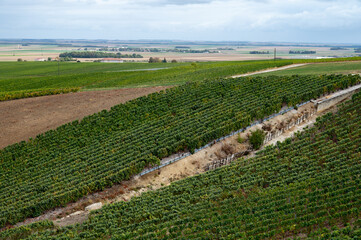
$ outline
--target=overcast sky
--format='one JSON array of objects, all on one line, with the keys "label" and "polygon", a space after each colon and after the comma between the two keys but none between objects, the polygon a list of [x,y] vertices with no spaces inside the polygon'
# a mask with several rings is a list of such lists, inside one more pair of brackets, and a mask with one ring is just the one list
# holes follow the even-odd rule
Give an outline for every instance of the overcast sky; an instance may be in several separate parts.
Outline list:
[{"label": "overcast sky", "polygon": [[287,1],[275,0],[224,0],[220,1],[204,0],[0,0],[0,38],[55,38],[78,39],[117,39],[121,40],[152,39],[193,40],[203,40],[220,41],[224,40],[239,41],[261,41],[332,43],[361,43],[361,0],[291,0]]}]

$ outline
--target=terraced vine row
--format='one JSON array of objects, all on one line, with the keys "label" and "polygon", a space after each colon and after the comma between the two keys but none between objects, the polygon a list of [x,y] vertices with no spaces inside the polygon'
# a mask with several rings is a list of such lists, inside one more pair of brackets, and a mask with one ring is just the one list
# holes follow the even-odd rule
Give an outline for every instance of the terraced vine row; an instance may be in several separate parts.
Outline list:
[{"label": "terraced vine row", "polygon": [[259,119],[279,111],[285,102],[291,105],[317,97],[322,94],[352,85],[360,82],[360,76],[329,75],[331,76],[306,76],[226,79],[193,83],[170,89],[164,92],[151,94],[114,107],[109,111],[104,111],[85,118],[81,122],[76,121],[40,135],[35,139],[10,146],[0,151],[0,226],[17,223],[27,217],[38,216],[44,211],[76,200],[85,195],[105,188],[126,179],[142,170],[149,165],[158,163],[160,158],[185,149],[192,151],[196,148],[233,131],[247,126],[255,119]]},{"label": "terraced vine row", "polygon": [[316,239],[330,239],[361,238],[361,127],[361,93],[358,93],[335,114],[330,113],[317,120],[315,126],[276,146],[268,147],[249,160],[240,159],[232,164],[204,174],[182,180],[154,192],[148,192],[128,202],[123,202],[107,205],[93,213],[88,221],[80,225],[63,228],[55,230],[48,222],[40,223],[32,228],[48,226],[47,230],[16,229],[3,233],[3,237],[19,234],[30,239],[197,239],[261,239],[298,237]]}]

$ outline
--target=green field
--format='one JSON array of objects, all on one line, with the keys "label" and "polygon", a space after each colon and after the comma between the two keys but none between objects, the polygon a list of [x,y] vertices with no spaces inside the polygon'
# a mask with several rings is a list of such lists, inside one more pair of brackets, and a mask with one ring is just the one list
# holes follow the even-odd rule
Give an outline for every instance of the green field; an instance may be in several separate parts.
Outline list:
[{"label": "green field", "polygon": [[[145,63],[88,63],[60,62],[58,67],[58,62],[0,62],[0,101],[28,97],[39,96],[64,92],[69,92],[69,89],[76,89],[82,91],[102,89],[108,89],[142,87],[159,86],[179,85],[189,82],[200,81],[210,79],[215,79],[270,68],[279,67],[295,63],[303,63],[326,62],[328,63],[309,65],[303,68],[284,71],[286,74],[291,75],[295,74],[299,71],[304,74],[316,73],[329,73],[348,72],[356,69],[360,66],[360,62],[350,62],[361,59],[361,58],[346,58],[342,59],[298,60],[286,60],[238,61],[216,62],[178,63],[157,63],[153,64]],[[276,71],[267,75],[281,74]],[[335,61],[348,61],[341,63],[331,63]],[[157,70],[151,71],[152,68]]]},{"label": "green field", "polygon": [[71,75],[88,73],[92,73],[114,71],[127,70],[146,69],[166,67],[175,67],[179,66],[190,65],[190,63],[174,63],[170,64],[156,63],[151,64],[145,63],[100,63],[86,62],[82,63],[66,62],[59,62],[59,73],[58,70],[58,62],[0,62],[0,79],[11,79],[16,78],[56,76],[59,74],[62,75]]},{"label": "green field", "polygon": [[[102,63],[60,63],[59,72],[58,76],[58,62],[16,62],[0,63],[0,71],[2,74],[0,80],[0,100],[7,100],[15,98],[26,97],[26,95],[19,95],[18,91],[30,91],[39,92],[44,91],[74,88],[79,88],[82,90],[139,87],[160,86],[179,85],[183,83],[230,76],[238,74],[287,65],[293,63],[288,61],[244,61],[240,62],[214,62],[192,63],[158,63],[154,64],[144,63],[124,63],[120,64]],[[152,68],[159,68],[155,71],[146,70]]]},{"label": "green field", "polygon": [[277,75],[285,75],[308,74],[342,74],[357,73],[361,73],[361,64],[360,60],[355,62],[342,62],[328,63],[324,63],[310,64],[298,67],[285,70],[278,71],[267,73],[261,74],[262,76]]},{"label": "green field", "polygon": [[239,160],[230,165],[173,183],[156,191],[147,192],[126,202],[121,202],[107,205],[91,214],[89,220],[81,224],[60,228],[56,227],[49,221],[38,222],[31,225],[13,229],[0,233],[2,239],[155,239],[301,239],[343,239],[361,239],[361,233],[361,128],[361,94],[357,93],[345,104],[341,105],[337,113],[329,113],[318,119],[315,126],[275,146],[271,146],[258,153],[254,158]]}]

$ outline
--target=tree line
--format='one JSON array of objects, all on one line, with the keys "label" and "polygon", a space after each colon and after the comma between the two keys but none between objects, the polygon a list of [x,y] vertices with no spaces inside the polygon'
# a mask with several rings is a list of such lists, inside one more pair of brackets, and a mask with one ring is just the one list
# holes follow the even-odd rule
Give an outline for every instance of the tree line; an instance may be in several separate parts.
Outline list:
[{"label": "tree line", "polygon": [[294,51],[296,50],[291,50],[290,49],[289,54],[316,54],[316,51],[308,50],[300,50]]},{"label": "tree line", "polygon": [[124,47],[120,48],[103,48],[100,50],[105,51],[112,51],[131,52],[166,52],[185,53],[218,53],[218,50],[212,50],[208,49],[198,50],[183,48],[166,49],[164,48],[137,48],[127,47]]},{"label": "tree line", "polygon": [[252,51],[248,52],[251,54],[269,54],[269,51]]},{"label": "tree line", "polygon": [[115,53],[99,52],[91,51],[88,51],[84,52],[70,52],[62,53],[58,56],[65,58],[65,57],[82,58],[143,58],[143,56],[139,54],[127,54]]},{"label": "tree line", "polygon": [[[156,57],[150,57],[148,61],[150,63],[162,63],[160,62],[165,63],[169,62],[167,61],[165,57],[162,61],[160,58]],[[170,63],[176,63],[178,62],[174,59],[170,61],[172,62]]]}]

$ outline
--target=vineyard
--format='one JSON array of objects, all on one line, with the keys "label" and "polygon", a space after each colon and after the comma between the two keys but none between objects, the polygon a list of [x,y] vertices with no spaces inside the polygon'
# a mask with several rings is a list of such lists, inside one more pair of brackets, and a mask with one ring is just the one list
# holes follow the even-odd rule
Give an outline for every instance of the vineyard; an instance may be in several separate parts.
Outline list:
[{"label": "vineyard", "polygon": [[191,152],[215,139],[247,126],[252,122],[279,111],[286,104],[292,106],[330,92],[360,83],[360,76],[327,75],[323,76],[263,77],[211,80],[187,84],[143,97],[115,106],[109,111],[103,111],[85,118],[81,121],[75,121],[40,135],[33,139],[6,147],[0,151],[0,199],[0,226],[17,223],[27,217],[35,217],[47,210],[76,200],[83,196],[127,179],[143,170],[145,167],[159,163],[160,159],[180,151],[187,150]]},{"label": "vineyard", "polygon": [[[121,202],[104,206],[103,208],[92,213],[90,219],[83,224],[57,229],[51,223],[46,221],[33,224],[29,226],[12,229],[0,233],[1,238],[56,239],[268,239],[305,238],[314,239],[361,239],[361,233],[361,180],[361,100],[361,92],[353,96],[351,100],[340,106],[337,113],[329,113],[318,119],[315,126],[275,146],[270,146],[257,153],[256,158],[240,159],[227,166],[199,175],[179,181],[153,192],[148,192],[128,202]],[[305,78],[303,83],[317,81]]]}]

